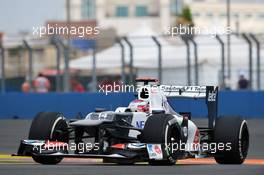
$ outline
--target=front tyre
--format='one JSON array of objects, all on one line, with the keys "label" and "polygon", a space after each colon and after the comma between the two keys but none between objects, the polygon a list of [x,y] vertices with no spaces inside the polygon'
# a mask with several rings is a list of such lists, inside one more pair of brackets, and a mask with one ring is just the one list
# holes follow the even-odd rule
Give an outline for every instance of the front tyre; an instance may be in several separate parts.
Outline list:
[{"label": "front tyre", "polygon": [[174,144],[172,143],[178,143],[181,138],[180,129],[179,131],[179,126],[174,116],[173,116],[169,114],[154,114],[148,118],[146,122],[142,133],[140,137],[140,139],[142,143],[146,143],[161,144],[163,155],[163,160],[155,160],[153,159],[149,160],[149,164],[152,165],[173,165],[176,163],[178,152],[173,152],[166,147]]},{"label": "front tyre", "polygon": [[222,144],[222,143],[226,145],[229,144],[231,148],[229,149],[220,150],[218,149],[214,158],[215,158],[216,162],[220,164],[242,164],[246,158],[247,156],[249,144],[249,133],[246,121],[239,117],[220,117],[216,122],[216,124],[214,130],[214,140],[217,145]]},{"label": "front tyre", "polygon": [[[68,128],[68,125],[66,121],[63,116],[59,113],[53,112],[41,112],[33,119],[30,130],[28,139],[33,140],[42,140],[59,141],[67,143],[69,142],[69,136],[67,132]],[[33,155],[32,157],[35,162],[42,164],[58,164],[64,158],[60,157],[47,157],[39,155],[37,156]],[[67,134],[62,134],[65,133]]]}]

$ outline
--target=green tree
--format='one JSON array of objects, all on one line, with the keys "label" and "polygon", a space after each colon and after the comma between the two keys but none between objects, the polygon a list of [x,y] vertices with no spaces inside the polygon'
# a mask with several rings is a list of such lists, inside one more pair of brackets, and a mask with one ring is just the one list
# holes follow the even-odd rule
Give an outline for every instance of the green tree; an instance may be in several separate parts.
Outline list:
[{"label": "green tree", "polygon": [[183,25],[187,27],[193,27],[194,25],[191,11],[189,7],[187,6],[183,7],[183,8],[180,15],[177,19],[176,21],[176,25]]},{"label": "green tree", "polygon": [[183,18],[190,23],[193,23],[192,18],[192,14],[190,8],[187,6],[185,6],[182,10],[181,18],[182,17]]}]

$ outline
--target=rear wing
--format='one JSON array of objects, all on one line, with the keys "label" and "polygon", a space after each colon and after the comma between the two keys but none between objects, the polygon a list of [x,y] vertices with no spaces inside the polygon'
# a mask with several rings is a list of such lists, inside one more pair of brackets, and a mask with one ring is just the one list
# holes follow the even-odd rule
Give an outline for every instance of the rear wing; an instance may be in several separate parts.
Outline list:
[{"label": "rear wing", "polygon": [[212,129],[214,127],[215,121],[218,115],[218,87],[210,86],[182,86],[164,85],[160,85],[161,92],[162,91],[163,91],[165,96],[168,97],[178,97],[189,98],[198,99],[203,98],[207,101],[206,102],[208,113],[207,115],[209,120],[208,125],[208,127]]},{"label": "rear wing", "polygon": [[160,86],[161,91],[166,95],[164,96],[171,97],[177,97],[194,98],[205,98],[206,96],[206,86],[183,86],[165,85],[160,85]]}]

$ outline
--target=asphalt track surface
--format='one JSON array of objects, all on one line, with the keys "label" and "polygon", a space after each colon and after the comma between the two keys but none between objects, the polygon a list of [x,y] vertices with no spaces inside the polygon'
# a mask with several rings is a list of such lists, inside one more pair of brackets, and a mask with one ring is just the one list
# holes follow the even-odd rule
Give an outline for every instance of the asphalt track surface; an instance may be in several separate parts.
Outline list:
[{"label": "asphalt track surface", "polygon": [[[250,146],[248,158],[243,165],[217,165],[213,159],[187,159],[178,161],[176,165],[172,166],[150,166],[146,163],[141,163],[131,166],[123,166],[112,164],[102,164],[101,159],[64,159],[59,165],[42,165],[34,163],[31,158],[23,157],[11,157],[9,154],[16,153],[20,139],[26,139],[29,131],[31,121],[27,120],[0,120],[0,175],[40,175],[53,174],[57,175],[64,174],[75,175],[79,174],[96,175],[120,175],[155,174],[163,175],[163,174],[186,175],[219,175],[264,175],[264,120],[248,120],[248,122],[250,133]],[[197,125],[205,125],[205,120],[196,120]]]}]

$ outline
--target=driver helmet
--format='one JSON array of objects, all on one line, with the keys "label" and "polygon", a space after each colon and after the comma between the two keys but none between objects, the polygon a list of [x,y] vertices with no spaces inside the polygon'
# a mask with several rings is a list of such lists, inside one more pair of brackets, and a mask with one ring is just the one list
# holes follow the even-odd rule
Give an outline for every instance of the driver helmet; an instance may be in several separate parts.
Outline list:
[{"label": "driver helmet", "polygon": [[149,105],[148,101],[147,101],[136,99],[137,100],[133,100],[132,103],[131,101],[128,107],[132,112],[149,112]]}]

